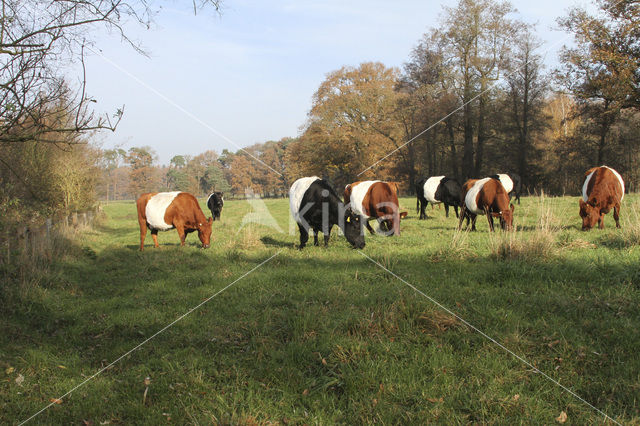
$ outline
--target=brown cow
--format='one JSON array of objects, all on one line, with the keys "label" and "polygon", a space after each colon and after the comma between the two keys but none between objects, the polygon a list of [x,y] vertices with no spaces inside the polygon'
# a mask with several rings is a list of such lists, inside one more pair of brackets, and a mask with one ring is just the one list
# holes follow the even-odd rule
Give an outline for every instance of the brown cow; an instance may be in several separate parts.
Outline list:
[{"label": "brown cow", "polygon": [[159,247],[157,236],[158,231],[165,231],[175,228],[178,232],[181,242],[184,247],[186,235],[191,232],[196,231],[204,249],[209,247],[212,230],[212,218],[207,219],[201,209],[196,198],[192,194],[184,192],[162,192],[160,193],[146,193],[141,195],[137,201],[138,218],[140,227],[140,251],[144,250],[144,241],[148,227],[151,232],[155,247]]},{"label": "brown cow", "polygon": [[370,181],[358,181],[346,186],[344,193],[344,202],[346,206],[348,203],[354,212],[364,218],[365,225],[371,234],[375,232],[368,222],[374,219],[378,220],[382,231],[390,231],[390,235],[400,235],[400,219],[406,216],[408,212],[399,212],[398,191],[398,185],[396,182]]},{"label": "brown cow", "polygon": [[476,219],[479,214],[486,215],[489,223],[490,231],[494,232],[494,227],[493,218],[499,218],[502,230],[511,230],[513,226],[513,217],[514,205],[509,203],[509,196],[505,189],[499,180],[492,178],[485,178],[483,179],[471,179],[464,183],[462,187],[462,212],[460,216],[458,229],[461,229],[463,221],[466,217],[468,227],[470,218],[472,222],[472,231],[476,230],[475,225]]},{"label": "brown cow", "polygon": [[591,168],[586,172],[582,190],[582,198],[579,202],[580,209],[579,213],[583,221],[582,230],[589,230],[598,222],[600,230],[604,228],[604,215],[610,211],[613,206],[613,216],[615,220],[617,228],[620,228],[619,220],[620,204],[624,196],[625,188],[623,179],[618,172],[613,169],[605,166]]}]

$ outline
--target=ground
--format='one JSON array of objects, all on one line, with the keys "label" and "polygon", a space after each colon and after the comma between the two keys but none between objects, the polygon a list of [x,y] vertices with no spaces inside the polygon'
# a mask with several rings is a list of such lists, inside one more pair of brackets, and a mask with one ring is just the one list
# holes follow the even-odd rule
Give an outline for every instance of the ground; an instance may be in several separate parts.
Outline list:
[{"label": "ground", "polygon": [[[485,337],[489,336],[620,423],[640,424],[640,314],[640,196],[627,196],[622,207],[622,230],[616,230],[611,214],[605,218],[606,229],[581,232],[577,197],[524,197],[514,213],[518,232],[489,234],[486,219],[479,217],[477,233],[457,232],[455,215],[446,219],[443,209],[428,209],[429,220],[417,221],[414,198],[403,198],[400,203],[411,213],[402,223],[401,237],[367,236],[367,247],[354,251],[334,229],[329,248],[309,246],[297,251],[298,231],[289,224],[288,199],[267,200],[262,209],[245,201],[225,201],[221,222],[214,222],[212,248],[201,250],[196,234],[190,234],[182,248],[175,230],[159,234],[161,248],[154,249],[149,235],[145,252],[138,252],[139,234],[134,202],[120,202],[104,205],[105,220],[70,240],[68,253],[31,281],[9,289],[18,278],[10,273],[0,303],[0,423],[18,423],[53,403],[33,421],[37,423],[294,423],[510,423],[549,424],[565,420],[573,424],[601,423],[605,417]],[[62,399],[56,399],[145,341],[143,345]],[[274,219],[269,226],[253,223],[260,216],[265,224],[264,207]],[[183,318],[161,333],[154,335],[178,318]]]}]

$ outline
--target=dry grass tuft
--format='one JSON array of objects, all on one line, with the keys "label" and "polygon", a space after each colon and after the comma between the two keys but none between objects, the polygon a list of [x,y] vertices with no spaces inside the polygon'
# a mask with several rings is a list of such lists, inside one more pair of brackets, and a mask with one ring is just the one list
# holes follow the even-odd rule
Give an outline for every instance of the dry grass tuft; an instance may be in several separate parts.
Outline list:
[{"label": "dry grass tuft", "polygon": [[255,225],[249,224],[240,229],[236,234],[235,237],[229,240],[226,245],[226,249],[244,250],[248,250],[263,247],[265,246],[261,240],[261,234]]},{"label": "dry grass tuft", "polygon": [[431,335],[441,334],[451,329],[456,329],[464,325],[454,316],[440,310],[431,310],[433,311],[423,312],[416,320],[418,329],[423,333]]},{"label": "dry grass tuft", "polygon": [[471,248],[469,241],[469,230],[456,230],[451,239],[449,247],[438,249],[432,256],[432,260],[435,261],[446,259],[458,260],[475,256],[474,252]]},{"label": "dry grass tuft", "polygon": [[554,256],[557,252],[557,248],[553,234],[549,232],[541,230],[536,230],[528,238],[520,231],[492,235],[489,240],[489,244],[490,256],[496,259],[505,260],[532,260],[547,259]]},{"label": "dry grass tuft", "polygon": [[544,194],[539,197],[538,216],[538,220],[535,229],[527,235],[519,229],[512,232],[497,232],[491,235],[489,241],[489,246],[490,256],[496,259],[505,260],[534,260],[547,259],[554,256],[558,253],[558,249],[555,239],[555,235],[561,228],[561,223],[557,217],[553,214],[550,204],[546,201]]}]

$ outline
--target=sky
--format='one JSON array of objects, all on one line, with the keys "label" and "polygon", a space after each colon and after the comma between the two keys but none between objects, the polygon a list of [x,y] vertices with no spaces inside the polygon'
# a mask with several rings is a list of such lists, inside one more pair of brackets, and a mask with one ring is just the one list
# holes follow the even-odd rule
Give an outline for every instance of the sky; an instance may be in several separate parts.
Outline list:
[{"label": "sky", "polygon": [[[344,66],[356,66],[363,62],[378,61],[388,66],[401,67],[424,33],[437,25],[444,6],[454,6],[456,1],[300,0],[265,1],[251,0],[224,0],[221,15],[207,9],[194,15],[190,2],[166,2],[149,29],[131,23],[125,27],[128,36],[139,43],[149,56],[139,54],[116,35],[102,31],[92,34],[95,44],[86,61],[87,93],[98,101],[94,105],[96,113],[112,113],[124,105],[124,115],[116,131],[99,133],[95,138],[103,148],[149,146],[157,153],[159,164],[168,164],[173,155],[197,155],[207,150],[230,151],[258,143],[299,135],[311,105],[312,96],[328,73]],[[565,15],[568,8],[587,3],[576,1],[512,1],[518,12],[513,16],[537,25],[537,34],[544,42],[540,49],[548,64],[557,64],[557,50],[572,40],[556,26],[557,17]]]}]

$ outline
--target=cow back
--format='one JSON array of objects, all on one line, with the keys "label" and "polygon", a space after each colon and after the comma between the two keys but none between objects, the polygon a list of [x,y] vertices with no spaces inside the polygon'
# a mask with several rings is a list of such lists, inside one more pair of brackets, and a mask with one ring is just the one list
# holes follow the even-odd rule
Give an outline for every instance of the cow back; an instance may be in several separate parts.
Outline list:
[{"label": "cow back", "polygon": [[610,198],[618,202],[623,200],[625,189],[624,181],[618,172],[611,168],[606,166],[590,168],[585,174],[585,178],[582,189],[582,198],[585,203],[595,204],[594,200],[604,203]]},{"label": "cow back", "polygon": [[[371,201],[379,197],[374,195],[372,198],[372,187],[379,187],[379,184],[383,184],[389,192],[396,193],[385,183],[378,180],[374,181],[362,181],[353,183],[345,189],[345,203],[350,203],[350,206],[355,213],[361,216],[368,217],[372,217],[372,212],[370,211]],[[397,201],[397,195],[395,195],[396,199]]]}]

